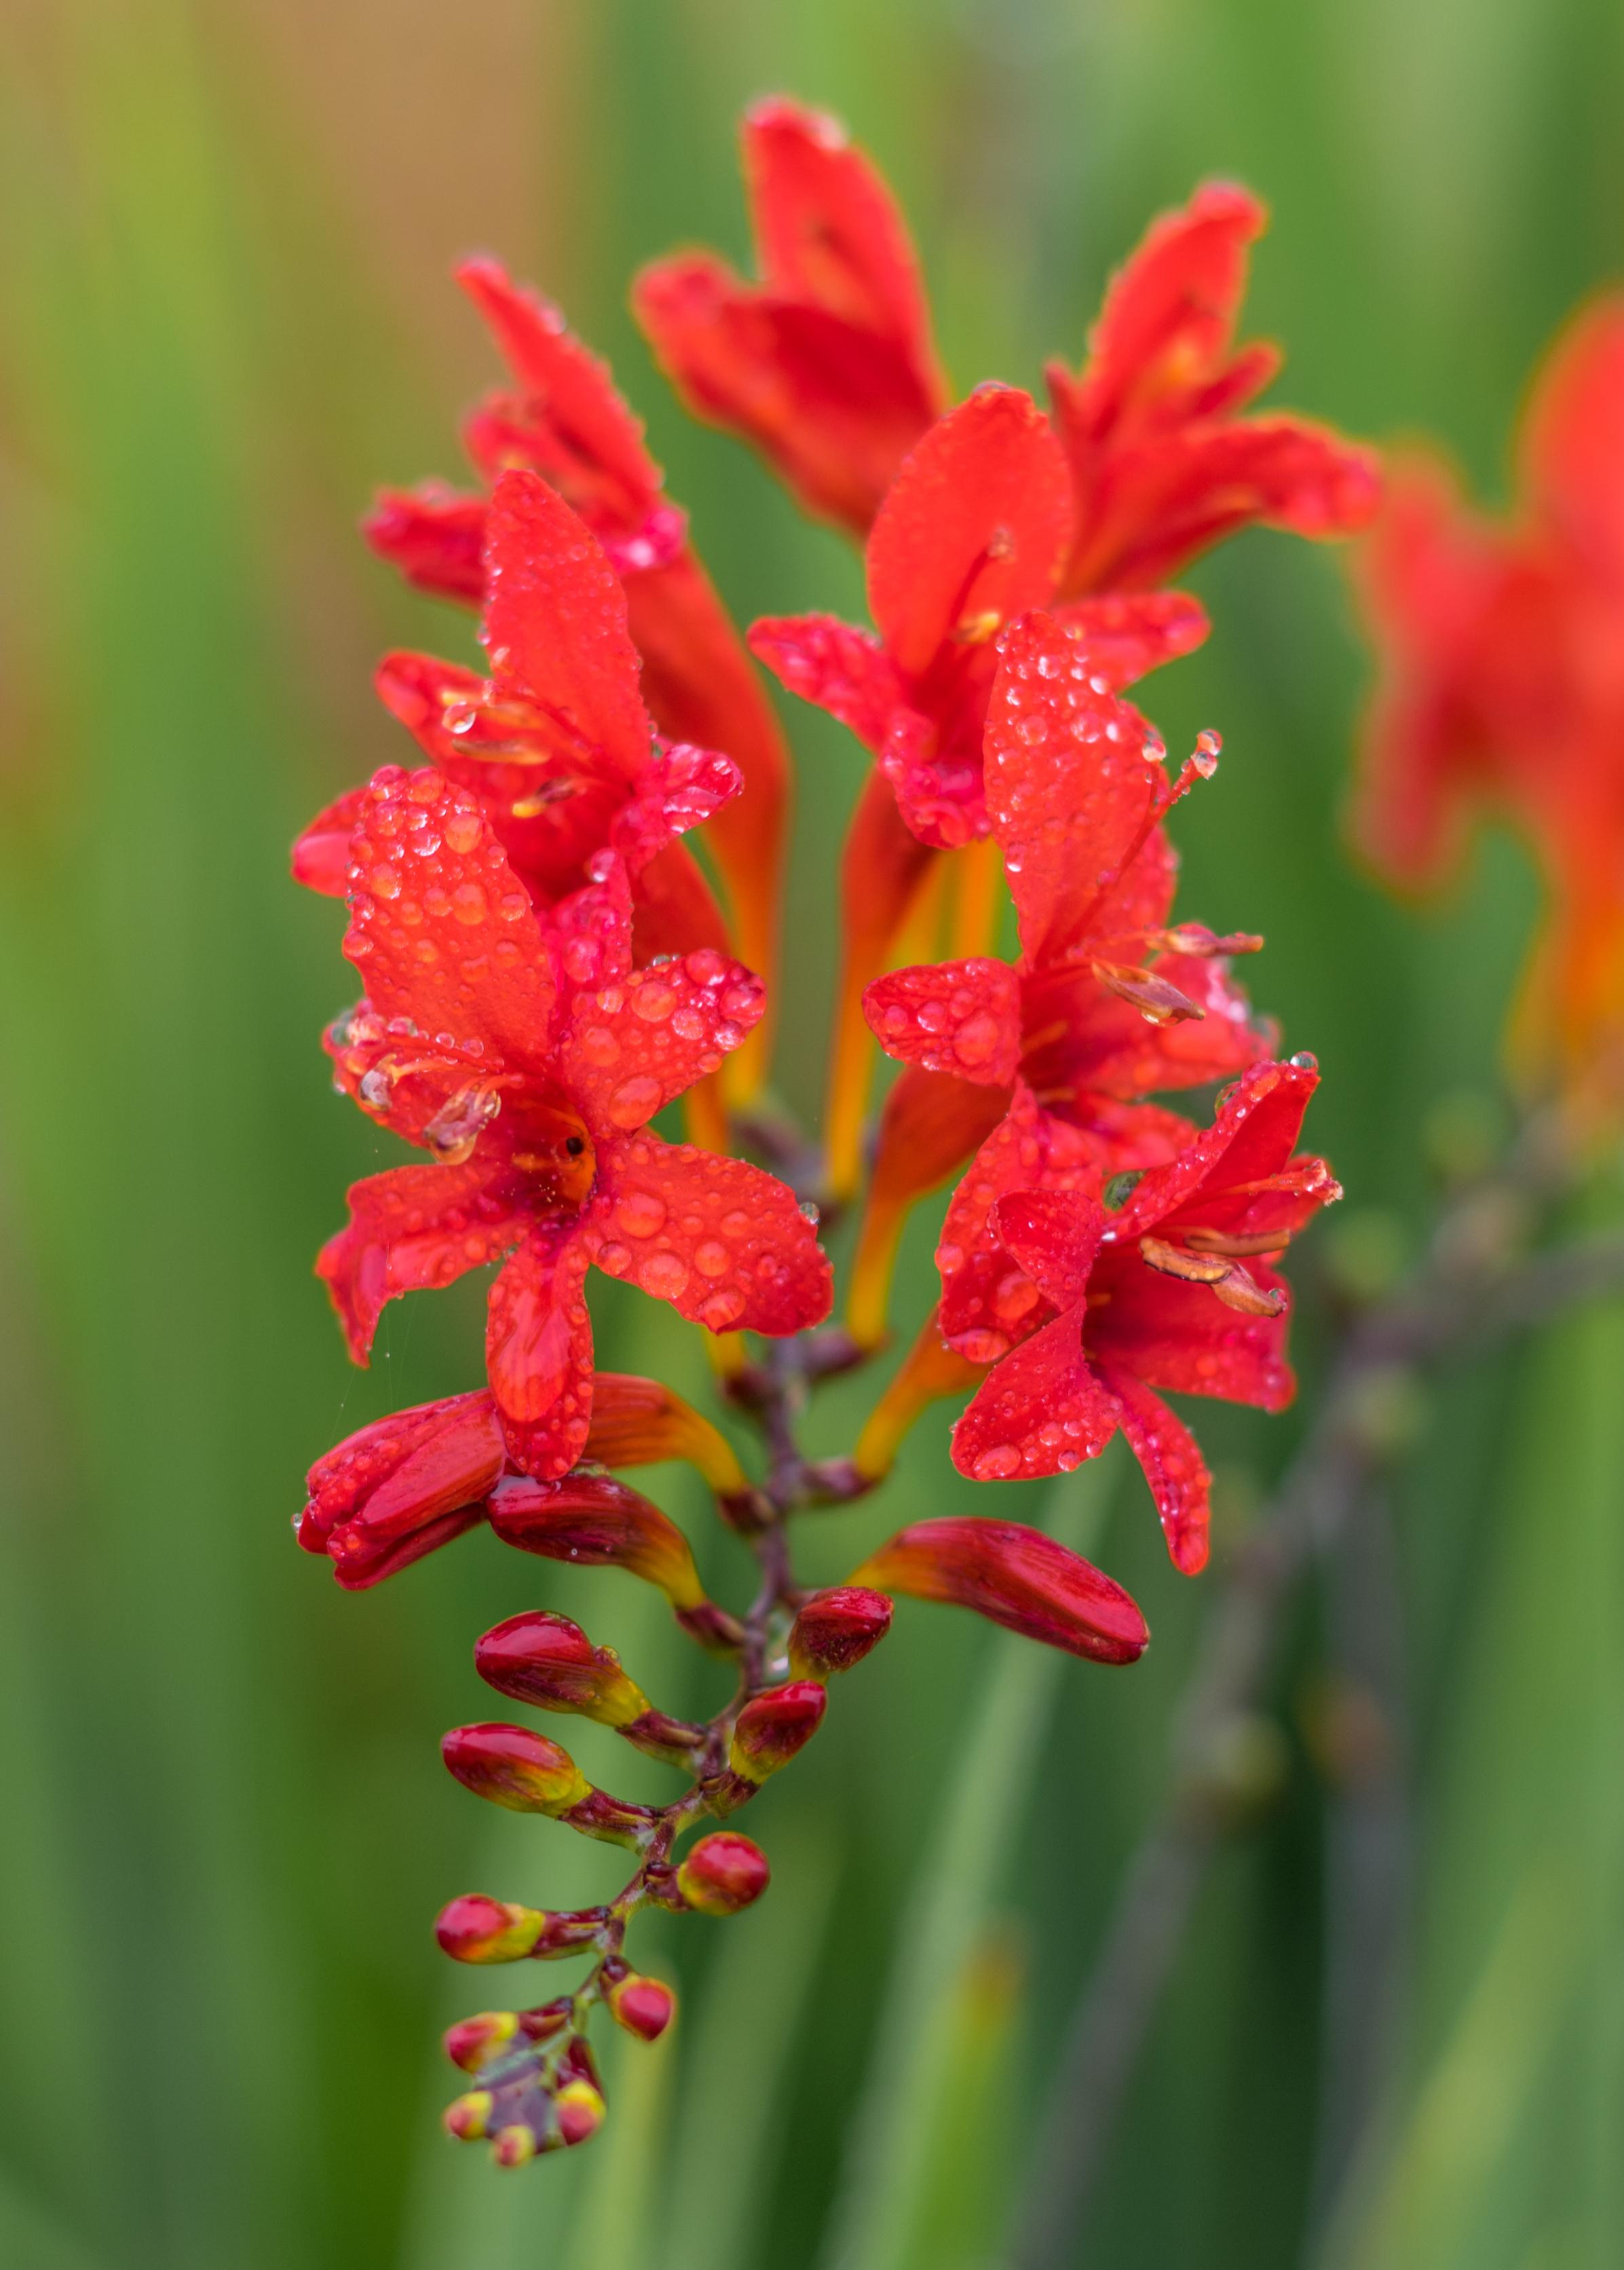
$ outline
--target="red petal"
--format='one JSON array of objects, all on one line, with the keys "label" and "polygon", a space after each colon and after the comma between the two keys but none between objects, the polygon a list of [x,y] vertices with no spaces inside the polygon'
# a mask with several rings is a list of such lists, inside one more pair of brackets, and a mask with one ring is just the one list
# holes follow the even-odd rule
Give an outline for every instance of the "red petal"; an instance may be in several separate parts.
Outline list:
[{"label": "red petal", "polygon": [[603,1243],[596,1257],[598,1267],[671,1302],[681,1315],[717,1332],[745,1328],[777,1337],[822,1321],[831,1302],[830,1267],[790,1190],[760,1168],[687,1146],[671,1146],[646,1132],[599,1151],[598,1184],[604,1198]]},{"label": "red petal", "polygon": [[391,766],[375,775],[369,789],[370,806],[356,827],[352,855],[360,872],[352,887],[344,952],[362,974],[369,1001],[384,1020],[404,1016],[428,1035],[448,1031],[462,1041],[479,1040],[508,1062],[545,1063],[554,990],[552,965],[533,910],[492,828],[471,797],[427,768],[410,775]]},{"label": "red petal", "polygon": [[1071,495],[1064,456],[1046,419],[1028,396],[1012,388],[987,384],[937,423],[907,458],[876,519],[866,553],[870,610],[894,662],[905,679],[923,679],[943,649],[961,639],[983,643],[1005,620],[1049,598],[1071,528]]},{"label": "red petal", "polygon": [[962,1167],[1005,1117],[1010,1100],[1007,1090],[986,1087],[910,1064],[893,1085],[881,1116],[858,1246],[852,1261],[847,1312],[848,1327],[861,1345],[877,1346],[886,1336],[888,1289],[897,1244],[908,1212],[918,1198]]},{"label": "red petal", "polygon": [[886,740],[894,715],[905,702],[904,690],[893,663],[876,636],[827,615],[760,619],[751,626],[746,637],[752,652],[790,691],[835,716],[871,752],[878,753]]},{"label": "red petal", "polygon": [[1109,593],[1056,606],[1053,618],[1084,647],[1091,673],[1104,676],[1113,691],[1123,689],[1150,671],[1196,649],[1206,641],[1212,625],[1203,606],[1190,596],[1175,591],[1146,591],[1133,593]]},{"label": "red petal", "polygon": [[1052,1035],[1039,1047],[1029,1046],[1022,1059],[1022,1072],[1051,1109],[1086,1113],[1091,1094],[1123,1100],[1230,1079],[1267,1051],[1272,1035],[1251,1022],[1248,998],[1231,980],[1224,957],[1164,955],[1150,963],[1152,976],[1170,984],[1204,1014],[1153,1025],[1133,1005],[1104,990],[1089,968],[1046,969],[1023,988],[1027,1030]]},{"label": "red petal", "polygon": [[1077,1311],[1057,1317],[996,1363],[953,1432],[953,1457],[955,1468],[968,1478],[983,1481],[1023,1479],[1069,1471],[1101,1451],[1117,1428],[1119,1406],[1084,1360]]},{"label": "red petal", "polygon": [[1109,1219],[1097,1198],[1083,1191],[1019,1191],[998,1200],[993,1210],[993,1227],[1005,1249],[1057,1310],[1073,1309],[1086,1299],[1091,1269]]},{"label": "red petal", "polygon": [[435,595],[478,605],[485,589],[484,548],[487,506],[486,497],[454,491],[443,483],[430,480],[412,490],[387,489],[378,492],[372,508],[361,523],[362,534],[374,552],[397,568],[410,584]]},{"label": "red petal", "polygon": [[864,1014],[880,1045],[895,1059],[984,1086],[1006,1087],[1014,1079],[1020,1052],[1020,995],[1016,974],[1007,964],[987,957],[906,968],[875,980],[864,991]]},{"label": "red petal", "polygon": [[627,631],[626,597],[603,552],[586,525],[538,475],[520,469],[505,474],[494,490],[487,527],[487,599],[481,634],[497,681],[516,688],[567,724],[585,749],[630,778],[636,778],[649,760],[652,730],[638,689],[638,659]]},{"label": "red petal", "polygon": [[913,1524],[893,1538],[857,1571],[855,1580],[917,1598],[966,1606],[1006,1628],[1083,1658],[1110,1663],[1130,1663],[1142,1652],[1150,1636],[1144,1618],[1128,1594],[1112,1580],[1053,1538],[1020,1524],[973,1517],[955,1517]]},{"label": "red petal", "polygon": [[[1220,1302],[1209,1285],[1185,1282],[1147,1267],[1133,1248],[1120,1250],[1103,1247],[1096,1271],[1097,1289],[1109,1296],[1088,1314],[1087,1348],[1105,1376],[1130,1372],[1151,1387],[1239,1402],[1272,1412],[1287,1407],[1294,1394],[1295,1380],[1284,1358],[1289,1312],[1272,1317],[1245,1316]],[[1261,1290],[1284,1289],[1280,1279],[1257,1262],[1246,1265]]]},{"label": "red petal", "polygon": [[507,1477],[492,1493],[488,1510],[492,1527],[503,1542],[543,1557],[588,1566],[615,1566],[661,1588],[679,1608],[695,1606],[705,1599],[689,1547],[681,1532],[648,1498],[605,1474],[571,1473],[553,1480]]},{"label": "red petal", "polygon": [[775,294],[812,303],[857,327],[906,346],[924,375],[934,381],[928,315],[916,256],[900,210],[878,170],[849,141],[839,121],[779,96],[753,104],[744,124],[744,161],[757,251],[764,276]]},{"label": "red petal", "polygon": [[318,1458],[307,1475],[307,1518],[321,1538],[339,1526],[363,1526],[373,1540],[391,1539],[486,1495],[500,1476],[505,1453],[489,1393],[478,1390],[398,1412],[360,1429]]},{"label": "red petal", "polygon": [[1051,617],[1034,612],[1005,632],[986,723],[986,795],[995,833],[1003,846],[1025,954],[1033,963],[1056,959],[1102,924],[1118,924],[1122,914],[1112,888],[1146,839],[1146,827],[1167,794],[1162,745],[1137,711],[1096,683],[1086,653]]},{"label": "red petal", "polygon": [[729,942],[726,922],[701,869],[686,846],[673,842],[640,872],[634,893],[635,957],[641,963],[703,949],[725,956]]},{"label": "red petal", "polygon": [[983,1143],[949,1205],[936,1256],[942,1282],[941,1327],[943,1336],[956,1351],[974,1362],[990,1362],[1042,1323],[1050,1312],[1036,1286],[1013,1262],[997,1235],[991,1214],[997,1200],[1006,1193],[1027,1191],[1080,1191],[1096,1196],[1102,1179],[1098,1151],[1086,1135],[1043,1112],[1025,1084],[1018,1084],[1007,1118]]},{"label": "red petal", "polygon": [[625,858],[634,876],[678,837],[708,820],[738,794],[742,782],[738,768],[728,756],[688,744],[656,747],[651,754],[637,794],[616,813],[608,839]]},{"label": "red petal", "polygon": [[1613,583],[1624,574],[1624,418],[1620,408],[1624,381],[1624,298],[1614,293],[1595,301],[1568,325],[1544,359],[1523,421],[1518,455],[1521,481],[1534,511],[1592,575]]},{"label": "red petal", "polygon": [[1101,1366],[1101,1374],[1120,1404],[1120,1423],[1150,1486],[1174,1565],[1183,1574],[1195,1576],[1206,1565],[1209,1546],[1211,1477],[1194,1437],[1162,1401],[1127,1371]]},{"label": "red petal", "polygon": [[502,1164],[473,1159],[460,1166],[404,1166],[361,1180],[346,1192],[352,1216],[346,1228],[327,1242],[317,1257],[316,1272],[327,1285],[355,1362],[367,1363],[380,1314],[389,1301],[410,1291],[441,1287],[494,1259],[524,1234],[528,1218]]},{"label": "red petal", "polygon": [[545,1480],[567,1472],[581,1457],[590,1428],[593,1362],[592,1325],[582,1290],[586,1271],[602,1237],[600,1224],[588,1216],[558,1227],[537,1225],[498,1276],[490,1293],[486,1334],[486,1371],[513,1460],[524,1473]]},{"label": "red petal", "polygon": [[1186,1220],[1243,1235],[1279,1228],[1282,1243],[1322,1205],[1340,1194],[1322,1160],[1293,1158],[1309,1101],[1318,1083],[1318,1072],[1310,1063],[1260,1064],[1243,1075],[1223,1100],[1212,1124],[1172,1163],[1143,1177],[1116,1220],[1121,1243]]},{"label": "red petal", "polygon": [[[456,277],[485,318],[523,393],[532,427],[531,467],[549,478],[590,524],[627,531],[640,527],[659,501],[664,478],[642,443],[642,428],[615,388],[607,367],[570,333],[559,309],[538,295],[513,283],[497,261],[485,257],[465,261]],[[486,478],[494,480],[501,468],[486,466]]]},{"label": "red petal", "polygon": [[295,881],[322,894],[342,899],[347,892],[351,838],[355,826],[370,802],[367,790],[351,790],[324,809],[304,829],[293,846],[291,863],[292,873]]},{"label": "red petal", "polygon": [[617,976],[596,991],[577,993],[558,1057],[561,1078],[595,1132],[641,1128],[665,1105],[716,1069],[760,1019],[765,996],[758,980],[740,964],[711,948],[701,948],[685,957]]}]

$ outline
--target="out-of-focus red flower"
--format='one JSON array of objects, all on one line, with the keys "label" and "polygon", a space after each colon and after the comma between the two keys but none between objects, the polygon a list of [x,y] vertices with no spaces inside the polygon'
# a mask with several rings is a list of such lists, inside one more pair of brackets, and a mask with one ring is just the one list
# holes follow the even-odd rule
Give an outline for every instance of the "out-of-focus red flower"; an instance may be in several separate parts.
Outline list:
[{"label": "out-of-focus red flower", "polygon": [[1400,464],[1390,482],[1388,508],[1360,560],[1359,581],[1383,672],[1363,737],[1363,771],[1354,826],[1361,846],[1389,879],[1406,886],[1433,886],[1459,864],[1472,821],[1488,813],[1505,816],[1533,846],[1548,894],[1544,933],[1525,983],[1516,1028],[1519,1057],[1537,1077],[1559,1072],[1613,1111],[1624,1089],[1624,294],[1612,294],[1582,313],[1559,338],[1539,373],[1519,433],[1517,508],[1509,522],[1493,522],[1467,508],[1448,468],[1420,456]]},{"label": "out-of-focus red flower", "polygon": [[[719,812],[737,794],[739,775],[730,758],[686,744],[665,744],[656,737],[640,690],[638,657],[628,633],[625,595],[601,546],[562,498],[536,474],[517,470],[504,476],[485,517],[486,595],[480,634],[491,665],[489,677],[416,652],[387,656],[376,679],[381,697],[446,776],[478,798],[532,900],[545,908],[583,885],[590,858],[606,846],[621,854],[633,881],[641,954],[726,945],[725,928],[702,875],[679,836]],[[293,848],[294,875],[330,895],[344,895],[350,880],[349,834],[365,808],[365,790],[352,791],[320,814]]]},{"label": "out-of-focus red flower", "polygon": [[363,1428],[317,1459],[307,1477],[308,1500],[295,1525],[299,1541],[307,1550],[329,1555],[339,1583],[351,1590],[369,1587],[472,1526],[483,1517],[482,1502],[502,1473],[507,1450],[492,1397],[483,1390],[402,1411]]},{"label": "out-of-focus red flower", "polygon": [[[904,1076],[995,1090],[1006,1105],[952,1204],[943,1235],[944,1332],[962,1352],[977,1357],[982,1333],[1007,1335],[1010,1302],[1031,1300],[991,1229],[991,1207],[1009,1190],[1089,1186],[1105,1175],[1165,1163],[1191,1139],[1190,1123],[1140,1097],[1230,1078],[1269,1047],[1228,973],[1227,954],[1258,944],[1250,937],[1220,938],[1193,924],[1169,928],[1177,864],[1161,821],[1172,803],[1217,761],[1210,735],[1169,784],[1163,745],[1138,711],[1116,695],[1059,619],[1035,612],[1012,624],[1003,638],[986,728],[986,797],[1019,919],[1021,955],[1014,968],[990,957],[894,971],[869,985],[864,1013],[881,1046],[911,1068]],[[883,1321],[883,1277],[890,1257],[865,1243],[853,1275],[863,1337]],[[886,1137],[911,1141],[901,1110],[883,1122],[876,1183],[891,1175]],[[943,1114],[943,1124],[975,1124],[968,1110]]]},{"label": "out-of-focus red flower", "polygon": [[[644,447],[641,426],[616,389],[607,368],[570,333],[556,307],[512,282],[495,260],[477,257],[459,266],[456,275],[485,318],[512,373],[512,389],[491,394],[465,424],[463,438],[471,460],[489,488],[515,466],[541,473],[590,528],[626,590],[630,636],[643,661],[642,694],[662,733],[672,740],[723,752],[741,770],[743,792],[715,815],[708,838],[721,872],[742,957],[771,982],[776,965],[778,905],[792,773],[782,731],[731,621],[688,539],[686,515],[665,496],[663,474]],[[382,493],[363,527],[369,541],[419,587],[478,605],[486,592],[486,498],[433,484]]]},{"label": "out-of-focus red flower", "polygon": [[856,1570],[853,1581],[921,1599],[966,1606],[1006,1628],[1083,1658],[1116,1665],[1135,1661],[1148,1643],[1149,1628],[1133,1600],[1122,1587],[1073,1551],[1041,1532],[1020,1524],[972,1516],[925,1520],[901,1530]]},{"label": "out-of-focus red flower", "polygon": [[1021,1314],[1010,1314],[1007,1339],[1020,1341],[997,1361],[954,1431],[953,1460],[961,1473],[983,1481],[1068,1472],[1099,1452],[1120,1427],[1146,1472],[1175,1566],[1195,1574],[1206,1560],[1210,1478],[1196,1442],[1156,1392],[1170,1390],[1281,1409],[1295,1387],[1285,1358],[1289,1294],[1272,1263],[1319,1207],[1341,1194],[1324,1160],[1294,1154],[1305,1109],[1318,1080],[1310,1059],[1254,1065],[1225,1096],[1212,1126],[1169,1164],[1146,1173],[1115,1213],[1086,1189],[1022,1191],[996,1202],[992,1225],[1024,1293]]},{"label": "out-of-focus red flower", "polygon": [[1161,583],[1219,540],[1255,522],[1317,539],[1346,535],[1368,523],[1380,499],[1376,456],[1316,422],[1279,412],[1244,418],[1236,414],[1275,377],[1284,357],[1274,345],[1257,341],[1236,349],[1234,335],[1245,291],[1249,248],[1267,226],[1267,209],[1241,186],[1213,181],[1199,187],[1184,206],[1159,217],[1109,286],[1079,373],[1056,360],[1046,367],[1056,424],[1071,466],[1076,497],[1075,532],[1061,580],[1065,593],[1147,590]]},{"label": "out-of-focus red flower", "polygon": [[318,1258],[356,1361],[366,1361],[380,1311],[389,1300],[509,1255],[491,1291],[486,1348],[488,1377],[513,1463],[538,1477],[562,1474],[582,1455],[590,1422],[592,1341],[582,1285],[589,1265],[637,1284],[711,1330],[790,1333],[819,1320],[829,1306],[829,1269],[790,1191],[750,1164],[664,1143],[646,1123],[737,1046],[760,1013],[760,987],[746,969],[712,949],[634,970],[625,864],[614,851],[597,855],[593,881],[542,917],[522,886],[486,814],[471,796],[434,772],[386,768],[373,780],[353,834],[346,954],[363,974],[367,995],[328,1037],[338,1083],[382,1125],[434,1153],[437,1164],[390,1169],[352,1187],[350,1222]]},{"label": "out-of-focus red flower", "polygon": [[808,511],[862,535],[901,460],[945,401],[916,259],[903,220],[882,178],[834,119],[780,97],[756,103],[743,120],[743,160],[761,283],[748,284],[714,253],[684,251],[646,267],[634,286],[634,309],[689,411],[755,443]]}]

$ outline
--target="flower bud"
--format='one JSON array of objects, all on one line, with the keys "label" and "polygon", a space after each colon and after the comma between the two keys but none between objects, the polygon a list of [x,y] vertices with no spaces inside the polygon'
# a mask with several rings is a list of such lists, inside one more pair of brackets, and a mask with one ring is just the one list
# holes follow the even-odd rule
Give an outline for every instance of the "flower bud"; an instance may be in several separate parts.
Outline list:
[{"label": "flower bud", "polygon": [[474,1794],[510,1809],[559,1816],[588,1797],[592,1789],[567,1752],[543,1736],[517,1726],[501,1723],[484,1723],[451,1730],[441,1740],[442,1757],[450,1773]]},{"label": "flower bud", "polygon": [[492,2156],[496,2165],[505,2169],[515,2168],[527,2164],[536,2155],[538,2141],[532,2129],[526,2124],[512,2123],[499,2131],[494,2140]]},{"label": "flower bud", "polygon": [[447,2107],[442,2116],[443,2125],[449,2133],[460,2140],[478,2140],[487,2134],[487,2124],[494,2102],[491,2092],[481,2090],[465,2093]]},{"label": "flower bud", "polygon": [[714,1490],[725,1517],[737,1525],[752,1526],[754,1493],[731,1445],[709,1420],[664,1384],[640,1376],[598,1372],[594,1376],[592,1413],[584,1458],[613,1469],[679,1460],[693,1465]]},{"label": "flower bud", "polygon": [[[441,1912],[434,1929],[441,1950],[455,1960],[473,1963],[502,1962],[531,1956],[546,1961],[594,1945],[609,1912],[602,1906],[578,1910],[545,1911],[472,1894],[454,1900]],[[530,2035],[531,2013],[518,2016],[519,2029]]]},{"label": "flower bud", "polygon": [[574,2146],[589,2140],[601,2125],[606,2110],[601,2092],[589,2081],[580,2079],[570,2081],[559,2090],[554,2100],[554,2110],[561,2139],[565,2146]]},{"label": "flower bud", "polygon": [[892,1602],[885,1594],[858,1586],[839,1586],[814,1594],[802,1605],[789,1636],[789,1665],[797,1680],[823,1680],[857,1664],[886,1636],[893,1618]]},{"label": "flower bud", "polygon": [[1008,1629],[1095,1661],[1124,1665],[1138,1658],[1149,1641],[1148,1626],[1127,1591],[1082,1558],[1042,1532],[1015,1524],[975,1516],[923,1521],[901,1530],[855,1572],[851,1583],[881,1586],[889,1592],[967,1606]]},{"label": "flower bud", "polygon": [[731,1915],[752,1904],[768,1888],[771,1873],[766,1855],[749,1837],[725,1829],[702,1837],[687,1851],[678,1870],[678,1886],[690,1909],[716,1917]]},{"label": "flower bud", "polygon": [[464,2072],[474,2073],[500,2055],[520,2032],[519,2016],[512,2012],[482,2013],[453,2025],[443,2036],[443,2045],[449,2059]]},{"label": "flower bud", "polygon": [[646,2043],[653,2043],[665,2032],[676,2013],[676,1995],[667,1984],[655,1978],[631,1971],[615,1980],[607,1990],[606,2001],[612,2015],[624,2029]]},{"label": "flower bud", "polygon": [[486,1508],[494,1532],[507,1543],[544,1557],[589,1566],[618,1566],[662,1589],[684,1624],[702,1644],[723,1652],[737,1647],[740,1636],[737,1622],[707,1599],[686,1540],[672,1523],[643,1496],[608,1475],[579,1469],[554,1481],[538,1481],[519,1475],[507,1476],[493,1491]]},{"label": "flower bud", "polygon": [[612,1651],[595,1647],[576,1624],[562,1615],[540,1611],[517,1614],[486,1633],[475,1646],[475,1664],[481,1676],[504,1695],[543,1708],[582,1715],[612,1727],[625,1728],[649,1711],[648,1699],[624,1672]]},{"label": "flower bud", "polygon": [[484,1391],[447,1398],[397,1413],[360,1430],[318,1459],[306,1478],[309,1498],[296,1527],[304,1549],[329,1555],[339,1583],[351,1590],[368,1587],[478,1522],[484,1498],[502,1473],[505,1452],[492,1397]]},{"label": "flower bud", "polygon": [[740,1712],[730,1746],[729,1762],[733,1773],[748,1783],[760,1784],[787,1763],[816,1732],[827,1703],[826,1689],[815,1680],[799,1678],[752,1697]]}]

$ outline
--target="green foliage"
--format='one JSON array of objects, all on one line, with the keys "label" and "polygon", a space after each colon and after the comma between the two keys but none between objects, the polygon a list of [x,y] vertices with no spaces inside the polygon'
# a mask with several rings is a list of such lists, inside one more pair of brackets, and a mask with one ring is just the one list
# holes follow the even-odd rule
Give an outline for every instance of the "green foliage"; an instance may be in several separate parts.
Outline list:
[{"label": "green foliage", "polygon": [[[372,1131],[327,1094],[316,1035],[344,998],[337,919],[285,881],[283,846],[332,790],[401,752],[365,678],[388,643],[466,649],[451,612],[408,599],[368,561],[349,522],[375,480],[456,471],[449,420],[485,366],[470,317],[434,278],[463,234],[531,266],[614,358],[741,612],[858,603],[842,548],[805,528],[732,442],[684,426],[619,309],[635,260],[684,236],[743,248],[730,122],[743,96],[783,84],[842,110],[884,160],[916,215],[950,363],[1029,382],[1042,354],[1076,352],[1109,265],[1198,174],[1233,172],[1277,207],[1252,302],[1291,359],[1279,397],[1361,432],[1435,428],[1493,484],[1523,373],[1569,301],[1624,263],[1616,11],[1598,0],[492,0],[444,12],[455,23],[457,83],[441,98],[449,31],[356,0],[282,11],[132,0],[29,10],[0,62],[6,745],[0,762],[0,2254],[16,2270],[869,2270],[990,2259],[1063,2021],[1163,1771],[1201,1603],[1161,1559],[1138,1477],[1123,1471],[1099,1556],[1136,1590],[1158,1636],[1133,1673],[1101,1673],[913,1610],[751,1815],[776,1881],[761,1907],[671,1934],[675,2037],[619,2045],[611,2119],[590,2149],[516,2179],[438,2134],[437,2027],[479,1999],[427,1931],[442,1899],[465,1888],[560,1904],[600,1890],[604,1855],[532,1823],[492,1827],[440,1773],[434,1746],[479,1695],[467,1651],[497,1616],[546,1600],[617,1646],[663,1706],[715,1704],[655,1603],[472,1539],[378,1593],[342,1597],[287,1536],[304,1465],[342,1430],[402,1403],[471,1383],[478,1293],[399,1304],[370,1375],[347,1371],[308,1261]],[[1322,1853],[1328,1797],[1298,1747],[1277,1807],[1224,1857],[1131,2096],[1079,2262],[1264,2270],[1586,2270],[1624,2254],[1620,1364],[1624,1322],[1598,1316],[1439,1397],[1394,1513],[1417,1825],[1416,1927],[1398,2048],[1377,2128],[1336,2199],[1310,2200],[1321,2070]],[[1346,864],[1337,834],[1361,671],[1333,560],[1251,536],[1194,578],[1218,621],[1150,702],[1172,746],[1224,731],[1219,783],[1180,814],[1185,905],[1270,946],[1251,975],[1326,1074],[1315,1138],[1361,1204],[1413,1228],[1427,1195],[1420,1130],[1442,1097],[1492,1087],[1495,1034],[1532,895],[1508,848],[1439,916],[1382,902]],[[833,950],[826,884],[856,753],[822,719],[793,716],[805,790],[782,1079],[804,1107]],[[940,1426],[927,1425],[887,1495],[809,1544],[834,1574],[904,1518],[944,1509]],[[1215,1413],[1232,1503],[1256,1497],[1289,1450],[1293,1422]],[[689,1336],[611,1301],[606,1362],[694,1362]],[[1321,1636],[1299,1631],[1273,1699],[1294,1727],[1316,1676]],[[708,1575],[745,1575],[729,1540],[700,1540]],[[923,1298],[930,1240],[909,1239],[904,1297]]]}]

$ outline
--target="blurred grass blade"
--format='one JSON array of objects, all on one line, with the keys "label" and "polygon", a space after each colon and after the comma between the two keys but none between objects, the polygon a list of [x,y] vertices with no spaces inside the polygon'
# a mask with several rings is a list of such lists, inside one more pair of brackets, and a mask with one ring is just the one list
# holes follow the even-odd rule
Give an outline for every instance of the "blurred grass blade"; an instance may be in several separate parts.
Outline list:
[{"label": "blurred grass blade", "polygon": [[[945,2114],[951,2048],[961,1984],[997,1897],[1009,1843],[1024,1816],[1050,1709],[1061,1679],[1079,1670],[1072,1658],[1000,1632],[990,1643],[985,1687],[966,1737],[957,1743],[959,1763],[898,1925],[895,1955],[877,2022],[869,2072],[849,2127],[843,2181],[831,2213],[824,2258],[829,2270],[900,2270],[929,2209],[936,2139]],[[1051,1490],[1045,1528],[1071,1547],[1086,1553],[1102,1524],[1114,1470],[1094,1465]]]}]

